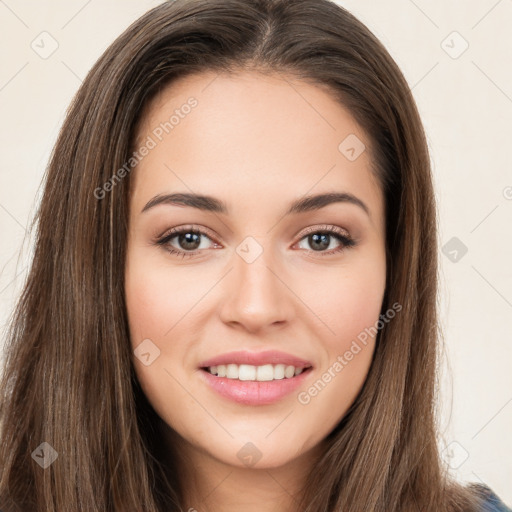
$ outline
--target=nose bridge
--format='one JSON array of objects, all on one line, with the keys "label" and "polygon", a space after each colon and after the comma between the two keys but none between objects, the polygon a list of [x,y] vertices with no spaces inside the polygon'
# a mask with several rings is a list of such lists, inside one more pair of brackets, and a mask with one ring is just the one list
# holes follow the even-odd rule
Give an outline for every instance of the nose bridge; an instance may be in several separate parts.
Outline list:
[{"label": "nose bridge", "polygon": [[237,247],[233,257],[233,270],[230,274],[232,284],[228,288],[221,314],[223,321],[230,323],[235,322],[243,325],[250,330],[256,330],[275,323],[285,321],[290,319],[293,308],[291,293],[278,276],[281,268],[271,248],[262,246],[264,241],[268,242],[269,237],[259,237],[259,241],[253,237],[248,237]]}]

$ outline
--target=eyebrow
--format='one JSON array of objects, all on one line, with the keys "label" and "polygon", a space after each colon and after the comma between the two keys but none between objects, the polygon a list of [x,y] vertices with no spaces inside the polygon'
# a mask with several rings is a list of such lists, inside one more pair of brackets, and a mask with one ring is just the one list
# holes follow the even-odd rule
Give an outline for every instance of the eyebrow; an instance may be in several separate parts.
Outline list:
[{"label": "eyebrow", "polygon": [[[153,197],[142,209],[141,214],[159,205],[163,204],[192,207],[204,211],[225,214],[229,214],[229,209],[223,201],[211,196],[189,193],[173,193],[171,194],[163,194]],[[363,201],[352,194],[345,192],[331,192],[307,196],[293,202],[289,208],[285,215],[295,214],[318,210],[331,204],[336,203],[346,203],[355,205],[359,207],[370,217],[369,209]]]}]

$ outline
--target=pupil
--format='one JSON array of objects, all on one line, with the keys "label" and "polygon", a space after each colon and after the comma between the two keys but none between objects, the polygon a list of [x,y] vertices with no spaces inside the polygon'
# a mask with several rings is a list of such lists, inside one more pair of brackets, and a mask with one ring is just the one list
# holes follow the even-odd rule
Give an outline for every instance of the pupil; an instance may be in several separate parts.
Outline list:
[{"label": "pupil", "polygon": [[194,233],[189,232],[184,234],[179,235],[179,243],[184,249],[188,249],[192,250],[196,249],[200,244],[200,234]]},{"label": "pupil", "polygon": [[329,239],[330,235],[326,234],[314,234],[309,236],[310,240],[311,246],[314,250],[319,250],[327,248],[329,245]]}]

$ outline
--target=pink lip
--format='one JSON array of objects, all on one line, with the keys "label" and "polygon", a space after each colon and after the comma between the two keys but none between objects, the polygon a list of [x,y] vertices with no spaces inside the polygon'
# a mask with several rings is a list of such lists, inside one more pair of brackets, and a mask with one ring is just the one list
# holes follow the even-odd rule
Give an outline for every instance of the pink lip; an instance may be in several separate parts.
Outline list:
[{"label": "pink lip", "polygon": [[200,369],[199,375],[211,388],[222,396],[235,402],[247,405],[265,405],[274,403],[288,395],[297,389],[311,373],[312,369],[310,368],[298,375],[291,378],[286,378],[270,381],[242,381],[213,375],[206,370]]},{"label": "pink lip", "polygon": [[268,364],[283,364],[293,366],[297,368],[304,368],[312,366],[310,362],[286,353],[272,350],[260,352],[236,351],[228,353],[212,358],[200,363],[199,367],[204,368],[214,366],[230,364],[247,364],[257,366]]}]

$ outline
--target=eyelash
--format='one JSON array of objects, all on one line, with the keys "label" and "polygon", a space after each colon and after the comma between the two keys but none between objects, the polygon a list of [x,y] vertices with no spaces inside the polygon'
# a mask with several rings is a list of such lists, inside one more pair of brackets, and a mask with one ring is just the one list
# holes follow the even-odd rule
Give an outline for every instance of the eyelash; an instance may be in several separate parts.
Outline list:
[{"label": "eyelash", "polygon": [[[334,226],[323,225],[325,226],[308,228],[300,239],[299,242],[311,234],[324,234],[329,235],[341,242],[341,246],[335,249],[328,251],[315,251],[311,250],[310,252],[315,252],[322,256],[326,256],[339,253],[348,248],[354,247],[357,243],[354,239],[346,235],[345,232]],[[169,253],[184,258],[193,256],[202,251],[202,249],[191,251],[186,251],[178,250],[168,245],[172,239],[182,234],[189,233],[203,235],[211,240],[212,237],[205,231],[193,226],[184,226],[186,227],[174,229],[169,232],[155,241],[155,244],[162,247]]]}]

